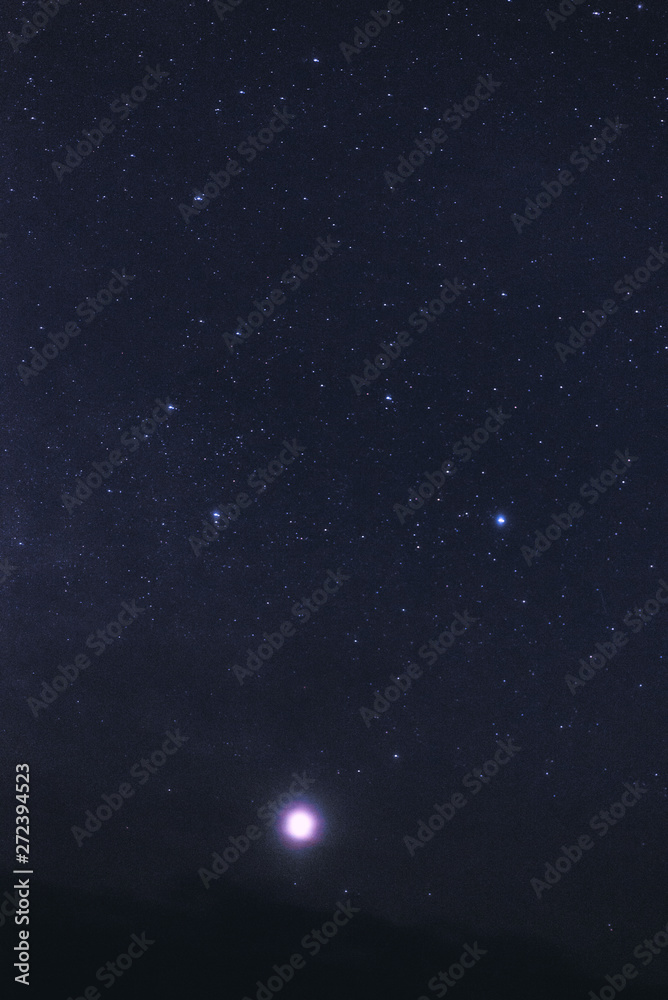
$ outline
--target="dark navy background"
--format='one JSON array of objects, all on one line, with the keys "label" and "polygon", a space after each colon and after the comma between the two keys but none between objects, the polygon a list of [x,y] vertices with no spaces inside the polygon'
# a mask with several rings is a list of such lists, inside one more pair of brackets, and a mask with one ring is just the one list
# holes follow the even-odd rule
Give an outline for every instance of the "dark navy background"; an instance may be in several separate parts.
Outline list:
[{"label": "dark navy background", "polygon": [[[12,890],[13,768],[30,763],[32,996],[75,998],[142,931],[157,942],[114,986],[114,996],[250,996],[346,898],[361,911],[283,990],[289,996],[434,997],[426,983],[476,941],[489,953],[457,986],[457,997],[586,997],[631,960],[641,970],[627,996],[658,997],[668,975],[665,952],[644,969],[631,952],[666,925],[664,674],[665,607],[574,695],[564,681],[668,576],[664,545],[666,268],[660,269],[564,364],[554,348],[631,273],[668,238],[665,216],[666,16],[659,3],[583,3],[553,31],[540,4],[498,0],[490,6],[411,2],[348,64],[339,47],[369,20],[369,8],[349,0],[334,5],[241,3],[221,20],[210,2],[97,5],[73,0],[16,53],[5,36],[0,51],[5,150],[0,243],[3,326],[0,556],[14,568],[0,587],[2,643],[2,892]],[[316,779],[306,798],[325,820],[321,843],[293,852],[271,830],[206,891],[196,872],[254,820],[258,807],[289,787],[295,771]],[[539,900],[529,883],[635,780],[650,789],[637,806]],[[432,841],[410,857],[403,840],[508,738],[523,749]],[[70,831],[178,726],[189,741],[80,848]],[[339,567],[352,579],[242,686],[230,670]],[[306,449],[198,559],[187,540],[280,452],[287,437]],[[253,134],[267,126],[276,106],[296,117],[188,226],[177,208]],[[383,176],[477,86],[481,74],[502,84],[405,182],[390,192]],[[35,719],[28,702],[130,601],[147,610]],[[639,460],[529,567],[520,552],[613,461],[617,448]],[[404,525],[392,511],[486,419],[490,407],[511,417]],[[123,267],[135,280],[26,385],[17,370]],[[167,396],[175,410],[81,506],[68,513],[61,499]],[[232,356],[222,335],[279,286],[288,298]],[[117,127],[60,183],[51,165],[105,116]],[[358,396],[349,379],[405,328],[414,342]],[[519,234],[510,216],[569,167],[576,181]],[[424,675],[367,728],[359,712],[413,661]],[[479,620],[430,668],[417,652],[465,610]],[[571,152],[600,135],[607,117],[629,126],[582,174],[568,164]],[[467,288],[422,334],[407,324],[409,315],[435,298],[446,278]],[[281,275],[330,236],[341,244],[297,290],[287,290]],[[109,105],[140,83],[149,65],[169,74],[122,123]],[[13,0],[3,11],[3,32],[16,32],[38,6]],[[8,919],[0,928],[7,984],[18,930]]]}]

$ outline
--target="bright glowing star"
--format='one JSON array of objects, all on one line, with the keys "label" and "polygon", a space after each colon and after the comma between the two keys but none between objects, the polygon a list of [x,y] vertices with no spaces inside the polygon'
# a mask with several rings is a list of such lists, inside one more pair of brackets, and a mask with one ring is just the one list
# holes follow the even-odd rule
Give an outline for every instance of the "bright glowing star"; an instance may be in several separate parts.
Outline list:
[{"label": "bright glowing star", "polygon": [[501,525],[505,524],[506,518],[502,515],[498,515],[496,519],[496,523],[500,525]]},{"label": "bright glowing star", "polygon": [[289,814],[286,820],[286,832],[295,839],[302,840],[309,838],[312,834],[316,825],[315,819],[311,814],[304,810],[295,810]]},{"label": "bright glowing star", "polygon": [[286,846],[296,849],[317,843],[321,838],[323,824],[318,812],[306,806],[300,806],[287,809],[281,816],[279,822],[279,830],[283,841]]}]

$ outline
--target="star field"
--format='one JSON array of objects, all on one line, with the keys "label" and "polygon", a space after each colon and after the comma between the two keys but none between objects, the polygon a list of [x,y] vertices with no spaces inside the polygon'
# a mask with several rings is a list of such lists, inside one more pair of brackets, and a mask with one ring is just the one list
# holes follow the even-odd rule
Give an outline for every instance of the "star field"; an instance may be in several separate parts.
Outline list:
[{"label": "star field", "polygon": [[[194,1],[181,5],[65,5],[28,41],[3,43],[8,151],[2,194],[4,332],[0,592],[4,637],[3,774],[27,760],[31,775],[31,979],[36,996],[79,996],[136,932],[157,940],[115,989],[250,998],[309,932],[330,922],[337,932],[284,986],[284,996],[438,996],[426,983],[477,941],[488,953],[457,987],[462,996],[595,996],[628,957],[639,969],[635,996],[652,999],[666,982],[667,954],[643,965],[632,949],[665,927],[661,821],[667,800],[663,715],[666,609],[658,593],[668,577],[664,548],[666,222],[665,217],[666,15],[658,3],[578,4],[551,24],[543,8],[526,2],[404,4],[355,53],[350,47],[373,13],[350,0],[328,7]],[[532,882],[587,830],[594,846],[540,894]],[[125,780],[135,792],[91,836],[71,834]],[[588,824],[636,782],[646,789],[603,836]],[[91,661],[50,701],[43,688],[79,655]],[[26,2],[5,11],[5,31],[17,36],[39,7]],[[339,906],[360,907],[345,925],[332,917]],[[169,733],[186,737],[173,753],[160,749]],[[14,946],[18,928],[7,918],[0,932]],[[14,885],[7,854],[1,891]],[[441,803],[443,827],[427,821]]]}]

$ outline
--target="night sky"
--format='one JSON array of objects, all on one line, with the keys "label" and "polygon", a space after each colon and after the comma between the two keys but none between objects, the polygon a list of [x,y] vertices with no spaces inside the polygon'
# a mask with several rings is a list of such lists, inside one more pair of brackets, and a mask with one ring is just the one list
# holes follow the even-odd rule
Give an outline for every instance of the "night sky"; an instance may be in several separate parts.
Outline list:
[{"label": "night sky", "polygon": [[[523,2],[362,5],[199,0],[178,5],[15,0],[3,9],[2,362],[0,608],[2,634],[0,931],[3,989],[16,989],[16,869],[29,874],[29,987],[38,999],[118,997],[299,998],[564,998],[662,998],[668,979],[666,880],[665,639],[668,620],[668,558],[665,545],[665,308],[668,296],[668,225],[665,206],[666,16],[659,1],[543,5]],[[29,864],[15,861],[16,765],[29,767]]]}]

